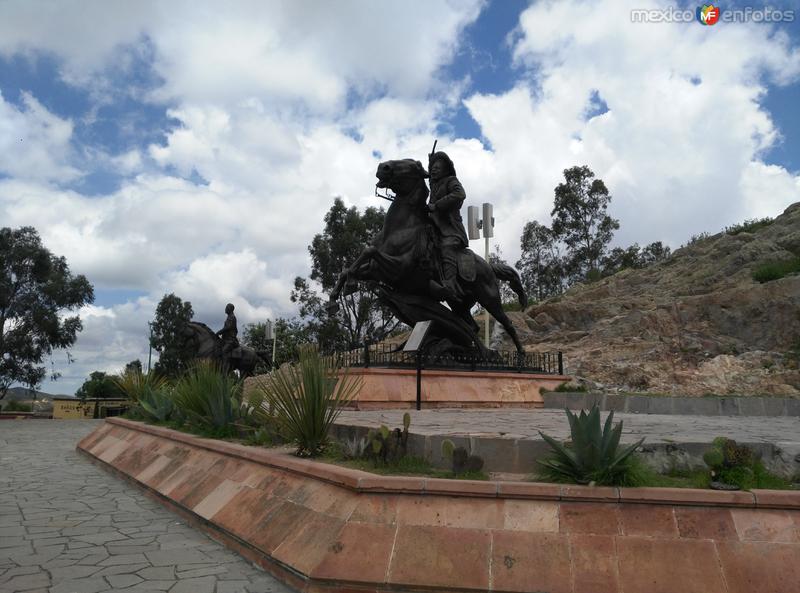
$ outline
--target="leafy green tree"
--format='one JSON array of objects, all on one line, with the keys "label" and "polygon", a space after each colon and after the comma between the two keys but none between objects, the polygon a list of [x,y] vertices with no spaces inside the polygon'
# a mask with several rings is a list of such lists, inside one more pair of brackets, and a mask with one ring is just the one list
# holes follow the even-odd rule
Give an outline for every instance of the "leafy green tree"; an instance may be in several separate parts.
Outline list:
[{"label": "leafy green tree", "polygon": [[[308,323],[314,338],[323,348],[356,347],[366,340],[375,341],[382,339],[396,327],[398,322],[387,308],[379,304],[376,296],[362,286],[358,291],[339,298],[340,309],[334,318],[329,317],[325,309],[327,301],[314,290],[306,279],[298,277],[291,295],[292,301],[298,303],[301,315]],[[341,199],[337,198],[325,217],[324,231],[314,237],[308,249],[312,259],[311,280],[319,284],[324,294],[329,294],[342,271],[354,262],[363,249],[375,239],[381,231],[385,214],[384,210],[371,207],[360,213],[355,207],[347,208]]]},{"label": "leafy green tree", "polygon": [[159,359],[154,366],[154,371],[164,376],[173,378],[178,376],[189,367],[193,356],[191,349],[186,346],[181,332],[185,323],[191,321],[193,314],[192,304],[188,301],[185,302],[179,297],[171,293],[164,296],[158,304],[153,322],[150,343],[153,348],[160,353]]},{"label": "leafy green tree", "polygon": [[76,392],[75,396],[84,400],[88,399],[111,398],[124,397],[124,394],[118,386],[117,377],[113,375],[109,375],[101,371],[96,371],[91,373],[89,377]]},{"label": "leafy green tree", "polygon": [[612,275],[624,269],[638,268],[642,268],[642,256],[639,245],[636,243],[626,249],[617,247],[608,252],[603,258],[601,264],[603,276],[607,276]]},{"label": "leafy green tree", "polygon": [[586,166],[575,166],[564,171],[565,182],[558,185],[555,189],[552,230],[556,239],[561,241],[566,245],[565,270],[572,279],[578,280],[585,279],[590,273],[599,274],[601,261],[613,236],[613,232],[619,228],[619,222],[608,215],[607,210],[611,197],[603,181],[595,178],[594,173]]},{"label": "leafy green tree", "polygon": [[[300,346],[311,341],[311,331],[308,325],[303,323],[300,319],[294,318],[290,319],[278,318],[275,323],[273,330],[276,334],[275,353],[275,362],[278,366],[285,362],[297,359]],[[273,341],[266,338],[266,323],[246,324],[243,334],[243,343],[257,351],[268,359],[272,361]]]},{"label": "leafy green tree", "polygon": [[[506,305],[518,303],[518,298],[511,287],[509,283],[500,281],[498,284],[502,303]],[[500,245],[496,244],[494,249],[495,250],[489,253],[489,263],[496,263],[508,265],[508,262],[504,259]]]},{"label": "leafy green tree", "polygon": [[0,229],[0,400],[4,397],[11,384],[18,382],[35,388],[45,376],[44,358],[52,353],[53,349],[67,349],[73,345],[82,326],[79,316],[62,316],[64,312],[75,310],[94,301],[93,287],[83,275],[73,276],[64,257],[55,256],[42,243],[37,231],[32,227],[24,227],[14,230],[7,228]]},{"label": "leafy green tree", "polygon": [[646,266],[663,261],[669,258],[671,254],[671,250],[669,246],[663,245],[661,241],[657,241],[645,246],[642,250],[641,259],[644,266]]},{"label": "leafy green tree", "polygon": [[521,251],[521,258],[517,261],[516,265],[520,272],[522,282],[529,296],[539,301],[553,295],[559,294],[563,291],[564,279],[564,269],[555,235],[550,228],[536,221],[526,223],[520,241]]},{"label": "leafy green tree", "polygon": [[340,350],[349,348],[349,338],[342,321],[344,317],[341,312],[333,316],[328,313],[327,308],[328,301],[321,296],[318,292],[312,289],[307,279],[297,276],[294,282],[294,287],[290,295],[291,301],[298,304],[301,322],[305,328],[311,341],[321,346],[325,350]]},{"label": "leafy green tree", "polygon": [[125,365],[124,373],[137,373],[141,374],[143,371],[143,367],[142,363],[139,359],[135,359]]},{"label": "leafy green tree", "polygon": [[643,268],[655,264],[668,258],[671,252],[669,247],[664,245],[659,241],[650,244],[641,249],[637,243],[625,249],[617,247],[613,249],[604,256],[601,263],[603,276],[608,276],[624,269],[634,269]]}]

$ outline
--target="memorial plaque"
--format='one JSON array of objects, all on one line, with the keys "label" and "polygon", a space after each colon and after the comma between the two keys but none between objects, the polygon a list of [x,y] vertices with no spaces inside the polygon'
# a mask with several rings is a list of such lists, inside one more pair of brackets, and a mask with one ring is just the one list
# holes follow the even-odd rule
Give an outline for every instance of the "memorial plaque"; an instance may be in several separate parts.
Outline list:
[{"label": "memorial plaque", "polygon": [[406,343],[403,350],[406,352],[415,352],[419,350],[432,323],[432,320],[426,320],[415,324],[410,337]]}]

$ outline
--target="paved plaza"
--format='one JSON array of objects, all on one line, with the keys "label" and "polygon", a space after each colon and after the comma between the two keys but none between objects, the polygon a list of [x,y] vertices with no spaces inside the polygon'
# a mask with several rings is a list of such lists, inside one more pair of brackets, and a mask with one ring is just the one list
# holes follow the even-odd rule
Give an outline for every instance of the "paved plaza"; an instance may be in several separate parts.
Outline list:
[{"label": "paved plaza", "polygon": [[100,421],[25,420],[0,422],[0,593],[34,592],[65,593],[97,593],[103,591],[194,593],[278,592],[287,593],[291,590],[223,546],[191,527],[160,505],[144,496],[140,490],[96,466],[74,450],[77,442],[97,426]]},{"label": "paved plaza", "polygon": [[[539,430],[559,440],[566,440],[570,435],[566,414],[560,409],[438,409],[423,410],[405,410],[343,411],[336,423],[356,426],[375,427],[384,424],[390,427],[402,426],[402,415],[407,411],[411,413],[411,432],[423,435],[465,436],[517,439],[540,439]],[[613,421],[623,420],[623,442],[634,442],[643,437],[650,443],[682,443],[709,442],[719,435],[746,443],[780,443],[788,446],[800,445],[800,417],[692,416],[616,413]]]}]

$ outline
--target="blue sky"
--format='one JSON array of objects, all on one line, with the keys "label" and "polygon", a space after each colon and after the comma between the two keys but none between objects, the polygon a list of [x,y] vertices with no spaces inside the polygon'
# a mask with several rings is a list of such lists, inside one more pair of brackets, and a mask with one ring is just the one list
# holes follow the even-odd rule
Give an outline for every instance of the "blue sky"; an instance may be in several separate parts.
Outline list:
[{"label": "blue sky", "polygon": [[[292,277],[309,273],[306,247],[336,195],[361,208],[371,205],[376,156],[423,158],[435,137],[454,159],[471,204],[493,201],[498,224],[496,241],[512,263],[519,255],[519,234],[526,220],[549,221],[553,190],[564,167],[588,163],[612,190],[612,212],[621,222],[615,245],[662,240],[676,247],[690,236],[751,217],[774,216],[800,196],[800,7],[784,0],[771,6],[799,11],[790,24],[631,23],[629,3],[618,0],[587,2],[419,2],[416,10],[407,3],[342,2],[332,6],[298,2],[241,2],[221,8],[187,2],[116,5],[100,2],[11,2],[0,5],[0,143],[0,218],[5,226],[37,226],[47,245],[95,284],[97,299],[82,315],[85,327],[68,367],[54,360],[65,378],[43,389],[72,393],[92,369],[112,371],[147,354],[146,326],[161,295],[172,291],[193,302],[198,319],[219,326],[225,302],[234,301],[242,324],[295,313],[288,298]],[[636,7],[662,9],[678,4],[645,0]]]}]

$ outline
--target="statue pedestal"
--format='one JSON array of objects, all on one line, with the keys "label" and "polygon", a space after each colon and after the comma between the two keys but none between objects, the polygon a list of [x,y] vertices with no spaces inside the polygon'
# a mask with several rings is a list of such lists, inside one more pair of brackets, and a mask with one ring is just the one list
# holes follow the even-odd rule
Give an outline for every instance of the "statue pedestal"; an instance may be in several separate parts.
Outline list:
[{"label": "statue pedestal", "polygon": [[[539,388],[551,390],[570,379],[566,376],[542,374],[431,369],[422,371],[422,408],[473,408],[522,407],[539,408],[545,406]],[[371,368],[350,368],[348,373],[362,377],[363,386],[350,408],[363,410],[376,409],[413,408],[416,403],[416,371],[411,369],[369,367]]]}]

